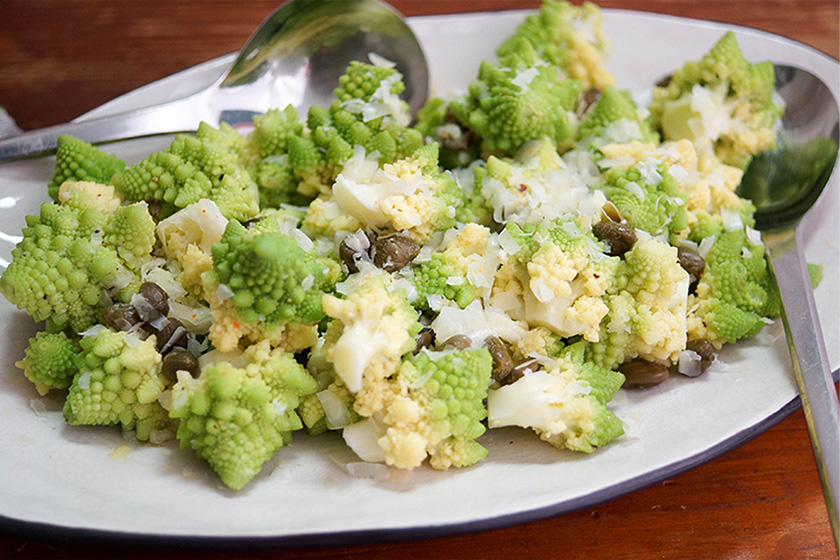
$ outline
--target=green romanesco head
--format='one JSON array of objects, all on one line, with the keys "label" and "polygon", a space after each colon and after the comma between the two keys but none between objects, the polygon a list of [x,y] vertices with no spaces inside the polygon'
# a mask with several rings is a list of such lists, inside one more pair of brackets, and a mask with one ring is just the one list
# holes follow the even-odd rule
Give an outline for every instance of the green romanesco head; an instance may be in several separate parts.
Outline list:
[{"label": "green romanesco head", "polygon": [[579,124],[576,134],[576,139],[579,143],[585,143],[595,147],[608,143],[626,143],[632,141],[638,141],[658,143],[658,136],[647,121],[640,118],[638,110],[635,103],[627,92],[617,90],[612,86],[607,86],[601,93],[598,99],[583,116]]},{"label": "green romanesco head", "polygon": [[106,153],[95,146],[71,135],[64,134],[57,137],[56,162],[54,174],[50,182],[47,186],[49,196],[57,202],[59,189],[65,181],[88,181],[107,184],[115,174],[125,168],[125,162],[113,155]]},{"label": "green romanesco head", "polygon": [[115,249],[119,256],[134,270],[138,270],[142,262],[149,260],[156,241],[155,222],[148,210],[146,202],[119,207],[109,218],[103,230],[102,240],[104,244]]},{"label": "green romanesco head", "polygon": [[117,332],[104,328],[80,340],[81,352],[74,358],[78,372],[70,386],[64,408],[64,417],[70,425],[111,425],[120,424],[124,430],[136,430],[137,440],[147,441],[153,431],[165,429],[170,425],[168,415],[157,399],[166,388],[167,382],[161,371],[161,355],[156,351],[154,337],[141,341],[136,334]]},{"label": "green romanesco head", "polygon": [[[12,252],[13,259],[0,280],[0,292],[11,302],[38,321],[46,321],[48,331],[68,330],[75,333],[83,331],[98,322],[99,312],[104,296],[126,302],[139,287],[140,282],[138,266],[143,259],[141,253],[154,239],[151,219],[144,205],[120,207],[115,213],[107,217],[95,209],[44,203],[39,215],[27,216],[22,239]],[[121,253],[109,241],[131,235],[132,228],[136,228],[134,240]]]},{"label": "green romanesco head", "polygon": [[630,167],[613,167],[605,172],[603,182],[598,187],[617,208],[631,227],[646,231],[653,235],[673,235],[688,229],[688,215],[686,209],[688,198],[668,169],[667,165],[657,162],[641,161]]},{"label": "green romanesco head", "polygon": [[602,89],[606,86],[614,84],[614,78],[604,64],[604,59],[612,47],[602,30],[602,15],[597,5],[586,1],[578,7],[567,1],[544,0],[538,13],[527,16],[513,34],[498,47],[497,54],[502,61],[528,48],[534,49],[540,58],[561,69],[568,77],[580,81],[585,89],[592,88]]},{"label": "green romanesco head", "polygon": [[488,397],[488,424],[491,428],[507,426],[517,426],[533,429],[541,438],[556,447],[590,453],[623,434],[623,423],[605,406],[625,380],[623,375],[608,368],[596,365],[584,359],[584,342],[580,341],[567,347],[554,360],[545,360],[511,384],[490,390]]},{"label": "green romanesco head", "polygon": [[457,120],[481,138],[482,153],[487,154],[512,156],[527,142],[547,135],[557,147],[574,135],[574,125],[569,114],[580,94],[580,83],[574,80],[561,79],[553,66],[541,64],[535,58],[532,66],[512,67],[483,62],[480,68],[477,80],[470,85],[466,97],[451,101],[450,108]]},{"label": "green romanesco head", "polygon": [[205,198],[212,200],[226,218],[244,221],[254,217],[259,209],[257,188],[237,155],[229,150],[227,144],[214,142],[209,134],[200,138],[181,134],[177,136],[168,148],[152,154],[147,158],[115,175],[111,182],[129,201],[145,201],[154,205],[157,217],[165,217],[180,209]]},{"label": "green romanesco head", "polygon": [[749,240],[743,228],[732,231],[719,230],[715,233],[714,242],[705,257],[706,265],[696,289],[696,296],[692,295],[692,302],[697,306],[689,317],[689,337],[694,338],[704,337],[717,346],[753,336],[765,325],[764,319],[777,317],[780,312],[780,298],[765,257],[764,245]]},{"label": "green romanesco head", "polygon": [[676,70],[667,86],[654,88],[650,110],[653,117],[661,126],[664,139],[669,140],[688,138],[695,144],[700,155],[713,154],[726,163],[738,167],[745,167],[756,153],[774,148],[776,139],[772,126],[783,110],[772,101],[775,83],[773,64],[768,61],[752,64],[744,58],[733,31],[726,32],[702,59],[688,62]]},{"label": "green romanesco head", "polygon": [[368,103],[375,98],[379,89],[384,88],[383,92],[378,94],[382,96],[400,95],[405,89],[402,77],[396,69],[392,67],[375,65],[358,61],[351,61],[344,74],[339,79],[340,86],[334,90],[335,99],[343,104],[357,99]]},{"label": "green romanesco head", "polygon": [[475,440],[486,431],[482,421],[487,415],[484,403],[491,380],[492,359],[487,349],[471,349],[464,351],[432,352],[424,351],[403,361],[392,384],[393,394],[381,420],[386,427],[385,434],[377,441],[385,453],[385,463],[409,469],[419,466],[428,454],[432,468],[444,470],[450,467],[467,467],[487,456],[487,450]]},{"label": "green romanesco head", "polygon": [[288,151],[289,143],[292,137],[301,136],[303,132],[303,125],[293,105],[289,105],[284,109],[271,109],[264,114],[253,117],[254,129],[251,135],[251,139],[256,145],[259,157],[263,158],[274,155],[282,155]]},{"label": "green romanesco head", "polygon": [[245,352],[246,365],[238,368],[227,361],[212,363],[203,368],[199,377],[195,380],[181,371],[172,392],[171,417],[180,419],[177,435],[182,449],[192,449],[216,471],[224,484],[235,490],[241,489],[259,472],[262,466],[280,448],[291,443],[291,432],[302,428],[302,422],[295,411],[302,397],[313,393],[317,388],[317,382],[295,361],[293,356],[279,349],[269,350],[267,343],[250,347]]},{"label": "green romanesco head", "polygon": [[588,342],[587,359],[602,367],[613,368],[636,357],[669,365],[675,363],[686,344],[686,320],[689,276],[679,263],[676,248],[654,238],[639,240],[620,262],[611,283],[603,299],[608,309],[600,324],[600,331],[596,340]]},{"label": "green romanesco head", "polygon": [[[230,298],[239,317],[245,322],[272,325],[290,323],[313,324],[323,319],[324,315],[321,304],[321,299],[325,291],[330,291],[337,280],[340,269],[336,263],[318,255],[305,235],[299,232],[297,238],[278,231],[261,231],[259,227],[250,232],[236,220],[230,220],[220,242],[212,247],[213,266],[211,283],[217,286],[224,286],[232,292]],[[308,242],[305,248],[300,244]]]},{"label": "green romanesco head", "polygon": [[56,333],[40,332],[33,338],[29,338],[29,345],[26,350],[24,359],[15,364],[23,370],[26,377],[34,384],[41,395],[47,394],[50,389],[64,389],[68,387],[78,371],[74,359],[79,349],[72,339],[66,337],[64,333]]}]

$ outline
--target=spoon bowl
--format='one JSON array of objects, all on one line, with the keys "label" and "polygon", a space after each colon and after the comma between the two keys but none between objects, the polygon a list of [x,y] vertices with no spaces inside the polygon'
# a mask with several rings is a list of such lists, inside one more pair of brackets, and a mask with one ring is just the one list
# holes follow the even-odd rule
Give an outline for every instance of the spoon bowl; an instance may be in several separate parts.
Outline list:
[{"label": "spoon bowl", "polygon": [[25,132],[0,142],[0,161],[54,153],[58,136],[69,134],[95,144],[150,135],[195,131],[202,121],[217,127],[223,122],[233,125],[251,123],[254,116],[291,104],[303,115],[311,105],[329,105],[339,78],[352,60],[367,61],[371,58],[382,63],[393,63],[402,74],[406,88],[403,96],[415,114],[427,99],[429,85],[428,69],[421,46],[404,19],[386,4],[377,0],[288,0],[267,17],[252,35],[226,74],[209,87],[190,96],[163,104],[114,115]]},{"label": "spoon bowl", "polygon": [[817,201],[830,180],[836,180],[835,168],[840,121],[837,102],[823,82],[808,72],[798,68],[778,65],[776,69],[776,88],[786,104],[777,150],[758,155],[744,175],[738,194],[751,200],[756,206],[756,228],[762,231],[762,236],[782,302],[781,312],[795,377],[808,427],[836,545],[840,550],[840,406],[831,373],[805,261],[798,241],[799,221]]}]

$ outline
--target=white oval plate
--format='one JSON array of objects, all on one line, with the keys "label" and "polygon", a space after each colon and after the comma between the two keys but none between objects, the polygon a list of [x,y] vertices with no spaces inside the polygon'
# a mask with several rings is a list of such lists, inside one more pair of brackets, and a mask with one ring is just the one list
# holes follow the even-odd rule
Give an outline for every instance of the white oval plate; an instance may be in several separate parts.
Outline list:
[{"label": "white oval plate", "polygon": [[[35,328],[31,320],[3,299],[0,303],[0,326],[5,335],[0,345],[0,474],[0,524],[21,530],[120,537],[191,538],[264,538],[286,542],[347,542],[377,537],[411,537],[497,527],[574,510],[619,496],[712,459],[769,427],[798,405],[784,337],[778,323],[767,327],[754,339],[726,350],[720,357],[725,365],[693,380],[677,375],[661,386],[644,391],[620,391],[611,407],[628,424],[628,434],[590,456],[558,451],[522,429],[492,430],[480,439],[490,450],[488,458],[472,468],[437,472],[425,467],[409,472],[391,471],[388,480],[355,479],[341,467],[355,458],[335,432],[313,439],[300,432],[291,447],[282,449],[246,489],[236,493],[220,487],[216,475],[190,452],[179,452],[176,441],[160,447],[140,445],[122,436],[116,428],[66,426],[62,418],[60,397],[41,398],[13,363],[20,358]],[[609,63],[622,88],[643,89],[689,59],[700,58],[726,29],[734,29],[748,60],[768,59],[807,68],[824,80],[838,98],[838,62],[810,48],[770,34],[732,26],[633,12],[605,10],[605,28],[616,47]],[[424,45],[438,94],[463,89],[473,79],[481,59],[492,58],[496,44],[516,27],[524,11],[413,18],[411,23]],[[838,291],[838,188],[836,175],[825,196],[802,227],[807,261],[824,264],[826,274],[815,295],[833,371],[840,362]],[[0,165],[0,259],[7,261],[24,225],[22,215],[37,213],[52,173],[53,157]],[[92,112],[89,116],[162,101],[199,89],[223,72],[232,59],[227,55],[134,91]],[[112,144],[107,148],[132,163],[169,143],[162,137]]]}]

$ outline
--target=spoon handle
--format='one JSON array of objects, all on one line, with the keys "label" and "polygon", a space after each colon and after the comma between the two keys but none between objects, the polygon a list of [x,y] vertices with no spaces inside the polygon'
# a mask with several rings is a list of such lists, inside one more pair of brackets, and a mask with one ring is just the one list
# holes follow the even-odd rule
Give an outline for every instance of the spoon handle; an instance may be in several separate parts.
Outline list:
[{"label": "spoon handle", "polygon": [[768,249],[772,268],[782,299],[782,316],[796,380],[800,395],[819,472],[836,546],[840,547],[840,533],[837,528],[840,517],[840,423],[840,406],[831,373],[805,261],[797,243],[797,228],[790,228],[779,232],[764,232],[763,237]]},{"label": "spoon handle", "polygon": [[34,156],[55,153],[57,138],[63,134],[69,134],[94,144],[124,139],[160,134],[194,131],[206,116],[206,90],[194,95],[162,104],[149,107],[87,120],[71,122],[25,132],[0,141],[0,162]]}]

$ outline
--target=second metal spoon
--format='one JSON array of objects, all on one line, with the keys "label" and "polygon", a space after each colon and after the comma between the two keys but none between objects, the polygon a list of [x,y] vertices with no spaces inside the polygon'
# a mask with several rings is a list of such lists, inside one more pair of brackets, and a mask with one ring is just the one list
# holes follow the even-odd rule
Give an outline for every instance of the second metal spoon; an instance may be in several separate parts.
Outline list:
[{"label": "second metal spoon", "polygon": [[786,104],[778,150],[758,155],[745,174],[738,193],[756,204],[756,228],[761,231],[782,301],[782,316],[795,375],[822,484],[836,545],[840,548],[840,505],[840,408],[828,360],[805,261],[797,241],[799,221],[818,199],[835,170],[840,123],[837,102],[825,84],[807,71],[790,66],[776,65],[776,87]]}]

